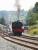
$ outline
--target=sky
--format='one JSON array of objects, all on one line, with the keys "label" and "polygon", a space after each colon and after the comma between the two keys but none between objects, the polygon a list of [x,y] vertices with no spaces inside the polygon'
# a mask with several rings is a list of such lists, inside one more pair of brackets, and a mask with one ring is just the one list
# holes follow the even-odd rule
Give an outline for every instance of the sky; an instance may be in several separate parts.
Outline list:
[{"label": "sky", "polygon": [[[11,11],[15,11],[16,10],[16,6],[15,1],[17,0],[0,0],[0,11],[3,10]],[[30,8],[34,7],[34,5],[37,1],[38,3],[38,0],[19,0],[20,6],[20,8],[26,10],[24,11],[28,11]]]}]

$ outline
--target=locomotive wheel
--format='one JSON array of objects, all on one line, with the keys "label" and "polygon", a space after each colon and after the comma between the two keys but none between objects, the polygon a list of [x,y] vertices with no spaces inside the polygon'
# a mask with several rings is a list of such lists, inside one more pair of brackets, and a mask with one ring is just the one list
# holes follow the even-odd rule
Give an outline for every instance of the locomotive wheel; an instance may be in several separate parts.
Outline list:
[{"label": "locomotive wheel", "polygon": [[17,36],[22,36],[22,34],[23,33],[19,32],[18,31]]},{"label": "locomotive wheel", "polygon": [[16,36],[14,29],[13,31],[12,31],[14,36]]},{"label": "locomotive wheel", "polygon": [[13,35],[16,36],[22,36],[22,32],[13,32]]},{"label": "locomotive wheel", "polygon": [[22,32],[18,32],[18,36],[22,36]]}]

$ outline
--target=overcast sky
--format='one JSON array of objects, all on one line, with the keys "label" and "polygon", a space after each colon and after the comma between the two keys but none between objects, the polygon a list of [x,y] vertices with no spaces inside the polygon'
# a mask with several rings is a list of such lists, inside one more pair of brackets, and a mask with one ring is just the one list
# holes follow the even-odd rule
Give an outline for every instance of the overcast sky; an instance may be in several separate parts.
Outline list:
[{"label": "overcast sky", "polygon": [[[15,0],[0,0],[0,10],[3,10],[12,11],[16,10],[15,4]],[[21,9],[28,10],[33,7],[34,7],[34,5],[37,1],[38,3],[38,0],[19,0],[20,2]]]}]

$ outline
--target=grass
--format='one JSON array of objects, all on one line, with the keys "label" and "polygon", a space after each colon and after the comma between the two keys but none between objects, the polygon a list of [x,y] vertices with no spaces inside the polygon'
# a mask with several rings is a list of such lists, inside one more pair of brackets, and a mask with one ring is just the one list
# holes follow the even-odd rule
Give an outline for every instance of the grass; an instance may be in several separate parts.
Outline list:
[{"label": "grass", "polygon": [[28,34],[32,36],[38,35],[38,27],[34,26],[30,26],[28,30]]}]

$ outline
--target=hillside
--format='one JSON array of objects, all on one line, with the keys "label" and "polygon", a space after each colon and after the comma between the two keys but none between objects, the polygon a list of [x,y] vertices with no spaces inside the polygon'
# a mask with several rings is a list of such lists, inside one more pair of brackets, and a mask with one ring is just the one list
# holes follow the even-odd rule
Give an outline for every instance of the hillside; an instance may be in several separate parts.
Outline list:
[{"label": "hillside", "polygon": [[[11,20],[12,22],[17,20],[18,19],[17,14],[17,12],[15,11],[6,11],[2,10],[4,11],[0,11],[0,18],[3,17],[4,17],[4,18],[6,22],[6,23],[10,23]],[[27,11],[21,10],[20,13],[20,19],[22,19],[25,21],[27,13]],[[25,19],[23,19],[23,18],[24,18]]]}]

